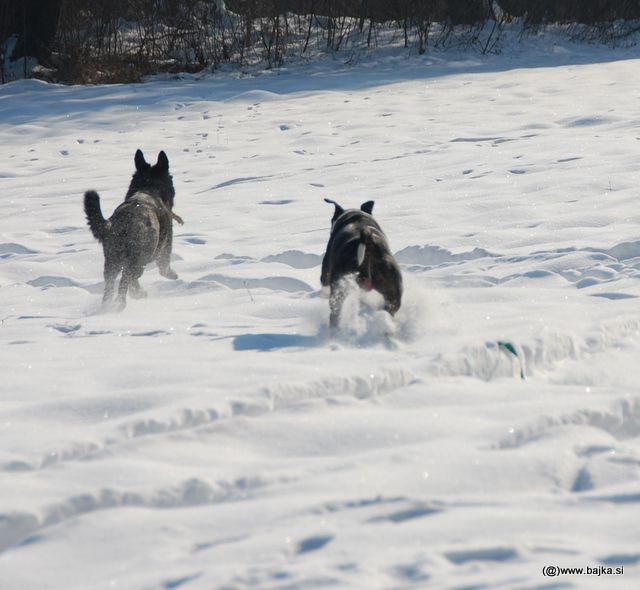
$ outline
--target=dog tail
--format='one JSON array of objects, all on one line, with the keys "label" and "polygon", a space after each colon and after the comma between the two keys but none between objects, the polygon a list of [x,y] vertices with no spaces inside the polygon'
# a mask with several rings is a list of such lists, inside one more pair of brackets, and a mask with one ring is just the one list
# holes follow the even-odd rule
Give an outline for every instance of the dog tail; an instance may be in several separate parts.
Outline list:
[{"label": "dog tail", "polygon": [[362,241],[358,244],[357,253],[357,263],[358,267],[362,266],[366,252],[366,243]]},{"label": "dog tail", "polygon": [[357,263],[358,267],[361,267],[364,261],[367,251],[369,251],[376,248],[371,234],[369,228],[365,228],[361,230],[359,243],[357,249]]},{"label": "dog tail", "polygon": [[98,241],[103,242],[107,234],[108,228],[108,221],[104,217],[101,210],[100,201],[100,197],[96,191],[91,190],[86,192],[84,196],[84,208],[88,224],[91,231],[94,236]]}]

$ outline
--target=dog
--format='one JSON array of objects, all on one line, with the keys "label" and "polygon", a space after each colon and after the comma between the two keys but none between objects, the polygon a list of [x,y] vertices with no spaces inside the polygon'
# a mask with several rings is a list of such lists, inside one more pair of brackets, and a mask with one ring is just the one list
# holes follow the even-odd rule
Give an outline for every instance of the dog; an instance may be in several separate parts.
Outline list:
[{"label": "dog", "polygon": [[345,276],[354,275],[358,286],[366,291],[375,290],[384,297],[384,309],[393,317],[401,305],[403,285],[400,269],[391,252],[385,235],[372,215],[374,201],[368,201],[362,204],[360,209],[344,209],[332,199],[323,199],[336,207],[331,222],[331,231],[325,255],[322,262],[321,285],[330,289],[330,327],[334,329],[338,327],[342,305],[346,296],[345,288],[340,283]]},{"label": "dog", "polygon": [[147,296],[138,281],[146,264],[156,260],[161,275],[170,279],[178,279],[177,275],[170,265],[172,246],[172,219],[183,223],[181,218],[173,213],[175,193],[172,178],[169,172],[169,161],[164,151],[159,152],[156,164],[152,166],[146,162],[142,151],[137,149],[134,160],[136,169],[124,200],[115,210],[108,220],[102,216],[99,194],[91,189],[84,194],[84,209],[89,227],[94,237],[103,244],[104,258],[104,282],[103,307],[108,306],[114,295],[117,276],[122,272],[115,305],[120,312],[126,305],[127,292],[137,299]]}]

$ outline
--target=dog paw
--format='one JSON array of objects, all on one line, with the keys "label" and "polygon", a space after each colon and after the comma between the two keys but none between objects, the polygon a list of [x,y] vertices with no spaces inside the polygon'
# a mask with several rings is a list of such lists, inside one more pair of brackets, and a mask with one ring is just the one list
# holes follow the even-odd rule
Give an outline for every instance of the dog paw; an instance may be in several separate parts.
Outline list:
[{"label": "dog paw", "polygon": [[122,312],[125,309],[126,305],[126,299],[124,298],[118,298],[112,303],[108,307],[108,311],[118,312]]},{"label": "dog paw", "polygon": [[164,270],[159,271],[161,272],[160,273],[163,277],[174,280],[178,278],[178,276],[176,272],[172,269],[168,268]]}]

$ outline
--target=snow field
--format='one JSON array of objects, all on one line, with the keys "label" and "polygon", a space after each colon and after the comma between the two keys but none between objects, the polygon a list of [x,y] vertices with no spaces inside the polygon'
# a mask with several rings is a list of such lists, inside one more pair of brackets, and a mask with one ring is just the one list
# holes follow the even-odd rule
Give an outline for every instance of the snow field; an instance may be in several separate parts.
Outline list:
[{"label": "snow field", "polygon": [[[3,189],[0,276],[2,371],[0,418],[0,574],[3,589],[94,589],[513,588],[636,588],[640,577],[637,522],[640,517],[640,397],[638,393],[640,216],[637,212],[638,92],[636,59],[607,59],[594,47],[580,54],[539,62],[521,57],[394,62],[345,70],[335,63],[250,78],[227,74],[214,79],[156,80],[137,86],[57,87],[29,80],[5,85],[0,94],[0,180]],[[176,211],[186,222],[174,228],[174,264],[180,279],[168,282],[150,267],[140,279],[149,299],[130,301],[122,314],[100,314],[102,252],[84,223],[81,194],[92,187],[100,193],[105,215],[114,209],[126,192],[137,147],[153,162],[160,148],[168,154],[176,188]],[[405,275],[405,299],[395,322],[351,297],[344,326],[337,338],[328,337],[328,302],[320,293],[319,272],[332,214],[326,195],[349,207],[370,199]],[[582,576],[542,577],[542,566],[624,565],[625,574],[605,579]],[[509,341],[518,353],[526,379],[519,379],[520,361],[497,344]],[[384,335],[391,328],[397,345],[390,347]]]}]

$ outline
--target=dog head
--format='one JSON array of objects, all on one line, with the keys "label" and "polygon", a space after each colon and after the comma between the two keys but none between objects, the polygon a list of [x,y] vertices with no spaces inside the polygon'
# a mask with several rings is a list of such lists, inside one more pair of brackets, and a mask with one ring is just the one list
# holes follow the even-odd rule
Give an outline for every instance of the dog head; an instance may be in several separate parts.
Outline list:
[{"label": "dog head", "polygon": [[169,209],[172,209],[175,195],[175,191],[173,186],[172,177],[169,173],[169,162],[165,151],[160,151],[157,158],[157,162],[153,166],[146,162],[143,152],[139,148],[135,154],[134,159],[136,170],[132,178],[126,198],[130,197],[137,192],[144,192],[160,198]]},{"label": "dog head", "polygon": [[[336,202],[330,199],[324,198],[325,202],[335,205],[334,213],[331,221],[332,231],[335,224],[338,219],[346,210],[342,207]],[[375,201],[367,201],[361,205],[360,210],[361,211],[371,216]]]}]

